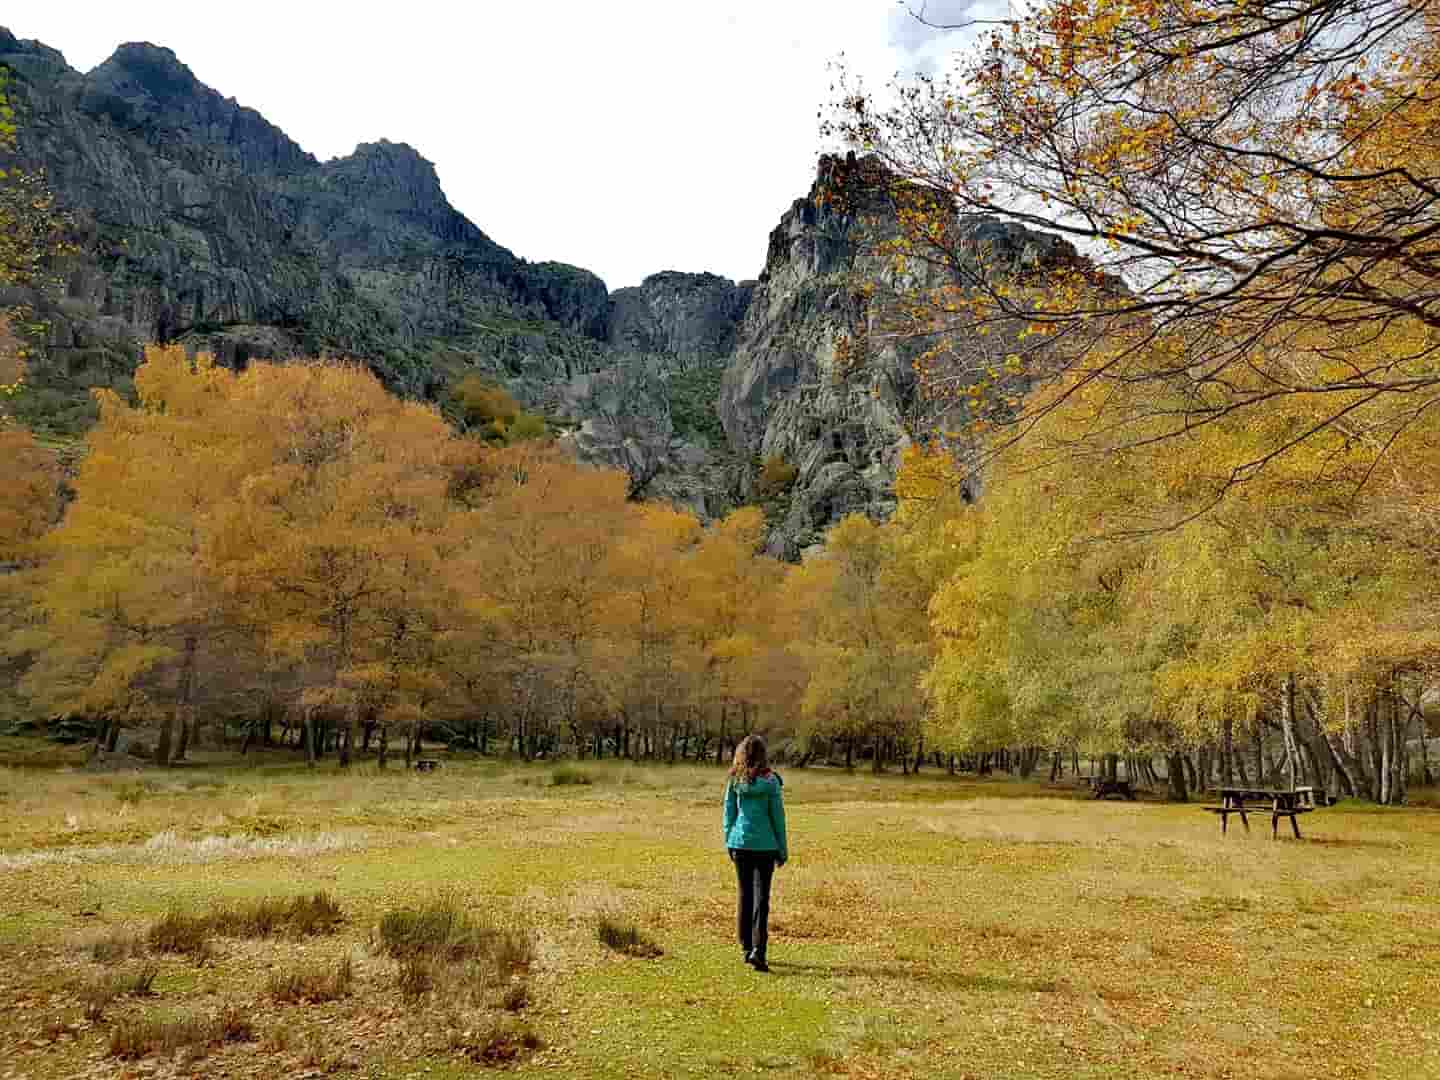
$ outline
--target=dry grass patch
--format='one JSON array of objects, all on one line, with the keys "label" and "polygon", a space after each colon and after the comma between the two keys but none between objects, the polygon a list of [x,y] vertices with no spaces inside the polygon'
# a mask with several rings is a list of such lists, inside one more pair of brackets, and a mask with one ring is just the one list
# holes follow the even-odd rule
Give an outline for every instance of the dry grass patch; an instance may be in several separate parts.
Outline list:
[{"label": "dry grass patch", "polygon": [[663,955],[663,949],[651,938],[632,923],[626,922],[609,915],[602,915],[597,924],[597,937],[602,944],[613,951],[629,956],[641,958],[655,958]]},{"label": "dry grass patch", "polygon": [[104,936],[92,942],[89,946],[90,957],[98,963],[111,964],[121,962],[132,957],[143,955],[145,951],[145,941],[140,935],[116,928],[112,930]]},{"label": "dry grass patch", "polygon": [[83,1005],[85,1019],[95,1022],[101,1021],[108,1006],[118,998],[126,996],[137,997],[147,997],[153,995],[153,983],[158,974],[158,968],[152,964],[146,964],[133,971],[121,973],[107,973],[87,983],[80,988],[78,995]]},{"label": "dry grass patch", "polygon": [[147,932],[146,939],[150,947],[157,952],[168,954],[187,955],[202,963],[213,958],[213,948],[210,941],[210,927],[205,916],[196,916],[172,910],[153,923]]},{"label": "dry grass patch", "polygon": [[218,935],[235,937],[264,937],[277,936],[302,937],[332,934],[345,922],[343,912],[337,901],[323,890],[313,894],[286,898],[267,897],[245,904],[219,906],[206,916],[209,926]]},{"label": "dry grass patch", "polygon": [[210,936],[261,938],[274,936],[301,937],[334,933],[343,922],[343,912],[334,899],[322,891],[311,895],[288,898],[264,898],[244,904],[221,904],[204,913],[192,914],[174,910],[167,913],[150,927],[147,937],[150,947],[159,952],[189,955],[203,961],[211,956]]},{"label": "dry grass patch", "polygon": [[534,935],[525,927],[501,927],[482,920],[465,908],[456,896],[443,893],[418,908],[398,908],[385,912],[377,927],[379,952],[400,960],[422,958],[451,963],[484,957],[495,970],[524,969],[534,961]]},{"label": "dry grass patch", "polygon": [[452,1035],[451,1048],[474,1063],[491,1067],[509,1066],[544,1046],[543,1040],[528,1025],[503,1016],[476,1031],[460,1031]]},{"label": "dry grass patch", "polygon": [[181,1050],[201,1053],[210,1047],[226,1043],[249,1042],[255,1040],[255,1030],[250,1020],[237,1006],[227,1005],[214,1015],[191,1013],[170,1016],[154,1014],[119,1019],[112,1029],[109,1050],[111,1056],[129,1060],[141,1058],[153,1053],[171,1055]]},{"label": "dry grass patch", "polygon": [[333,1001],[349,996],[354,980],[354,967],[348,954],[332,965],[312,965],[291,970],[272,973],[267,983],[267,994],[276,1003],[319,1003]]}]

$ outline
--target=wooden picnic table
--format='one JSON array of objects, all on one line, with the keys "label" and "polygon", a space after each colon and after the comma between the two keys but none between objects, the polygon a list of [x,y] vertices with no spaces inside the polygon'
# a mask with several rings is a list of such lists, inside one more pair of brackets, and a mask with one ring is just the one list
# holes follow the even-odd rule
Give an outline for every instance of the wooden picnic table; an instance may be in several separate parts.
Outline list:
[{"label": "wooden picnic table", "polygon": [[1298,815],[1316,810],[1314,787],[1302,786],[1289,789],[1269,789],[1253,787],[1221,787],[1221,806],[1204,807],[1207,811],[1221,815],[1222,834],[1228,832],[1228,819],[1231,814],[1238,814],[1246,831],[1249,832],[1248,813],[1269,813],[1272,821],[1272,839],[1278,838],[1278,821],[1283,817],[1288,818],[1295,838],[1302,839],[1297,820]]}]

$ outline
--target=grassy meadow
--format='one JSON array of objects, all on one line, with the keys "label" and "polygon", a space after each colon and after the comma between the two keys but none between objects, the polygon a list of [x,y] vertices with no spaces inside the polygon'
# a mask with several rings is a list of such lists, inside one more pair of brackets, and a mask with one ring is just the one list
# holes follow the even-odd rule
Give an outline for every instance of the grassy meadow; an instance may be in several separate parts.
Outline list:
[{"label": "grassy meadow", "polygon": [[1303,843],[1235,830],[1222,839],[1214,817],[1192,806],[1088,801],[1075,787],[927,775],[876,777],[817,769],[786,771],[793,860],[776,875],[769,976],[744,968],[733,936],[733,874],[720,846],[720,771],[695,767],[447,762],[434,774],[302,768],[279,758],[200,763],[162,773],[102,775],[33,767],[43,751],[10,739],[0,754],[0,894],[0,1079],[141,1076],[460,1077],[492,1071],[580,1077],[771,1076],[1095,1078],[1104,1077],[1440,1077],[1440,812],[1344,804],[1305,817]]}]

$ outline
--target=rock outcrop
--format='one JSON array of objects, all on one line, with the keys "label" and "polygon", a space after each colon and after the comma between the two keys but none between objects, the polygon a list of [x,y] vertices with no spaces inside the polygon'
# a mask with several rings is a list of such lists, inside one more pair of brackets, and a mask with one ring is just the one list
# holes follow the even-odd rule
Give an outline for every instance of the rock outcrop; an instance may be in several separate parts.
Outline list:
[{"label": "rock outcrop", "polygon": [[750,302],[756,282],[735,283],[712,274],[689,274],[670,271],[651,275],[638,287],[618,289],[611,296],[609,343],[619,351],[672,357],[676,368],[723,366],[734,351],[737,328]]},{"label": "rock outcrop", "polygon": [[[1012,275],[1045,260],[1075,257],[1066,241],[982,216],[955,220],[954,250],[968,254],[961,270],[932,261],[912,260],[900,271],[885,244],[898,232],[892,177],[873,159],[824,157],[810,195],[795,202],[771,234],[766,265],[738,333],[736,348],[721,385],[718,411],[733,452],[757,462],[777,457],[796,469],[794,484],[772,511],[768,548],[776,556],[794,559],[823,541],[825,530],[848,513],[862,513],[881,521],[895,509],[894,483],[901,454],[916,430],[932,432],[954,422],[953,406],[928,398],[914,371],[914,362],[928,343],[889,333],[896,297],[963,282],[965,274]],[[951,332],[951,349],[982,348],[981,341]],[[1004,339],[999,334],[983,344],[993,351]],[[752,485],[745,485],[741,498],[751,497]]]}]

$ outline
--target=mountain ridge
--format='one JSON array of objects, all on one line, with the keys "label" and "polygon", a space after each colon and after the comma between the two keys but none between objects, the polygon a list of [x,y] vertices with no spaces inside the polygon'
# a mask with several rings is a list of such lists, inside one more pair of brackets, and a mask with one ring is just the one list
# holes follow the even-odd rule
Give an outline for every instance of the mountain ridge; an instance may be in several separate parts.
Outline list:
[{"label": "mountain ridge", "polygon": [[[559,262],[529,262],[497,243],[447,200],[435,165],[409,144],[384,139],[359,144],[351,154],[321,162],[259,113],[208,87],[167,47],[130,42],[84,75],[70,68],[59,51],[0,30],[0,64],[11,73],[7,93],[20,115],[20,146],[0,162],[42,172],[75,223],[76,247],[59,296],[0,289],[0,309],[28,302],[46,328],[30,398],[40,426],[84,426],[85,387],[124,387],[146,341],[177,342],[240,369],[253,360],[335,355],[363,361],[395,392],[442,401],[455,382],[475,373],[506,386],[526,406],[544,413],[584,460],[627,470],[633,497],[665,499],[710,518],[745,502],[765,502],[771,553],[793,560],[820,543],[828,526],[852,511],[883,519],[894,507],[894,475],[914,424],[933,414],[911,369],[911,351],[873,331],[887,298],[907,286],[876,251],[898,225],[884,184],[863,181],[877,166],[823,156],[812,191],[794,202],[770,236],[758,279],[736,282],[716,274],[661,271],[613,292],[589,270]],[[783,491],[756,488],[761,463],[771,458],[793,465],[796,479]],[[1022,231],[999,238],[1015,253],[1064,242]],[[849,363],[857,333],[868,364]],[[961,225],[978,236],[992,225]]]}]

